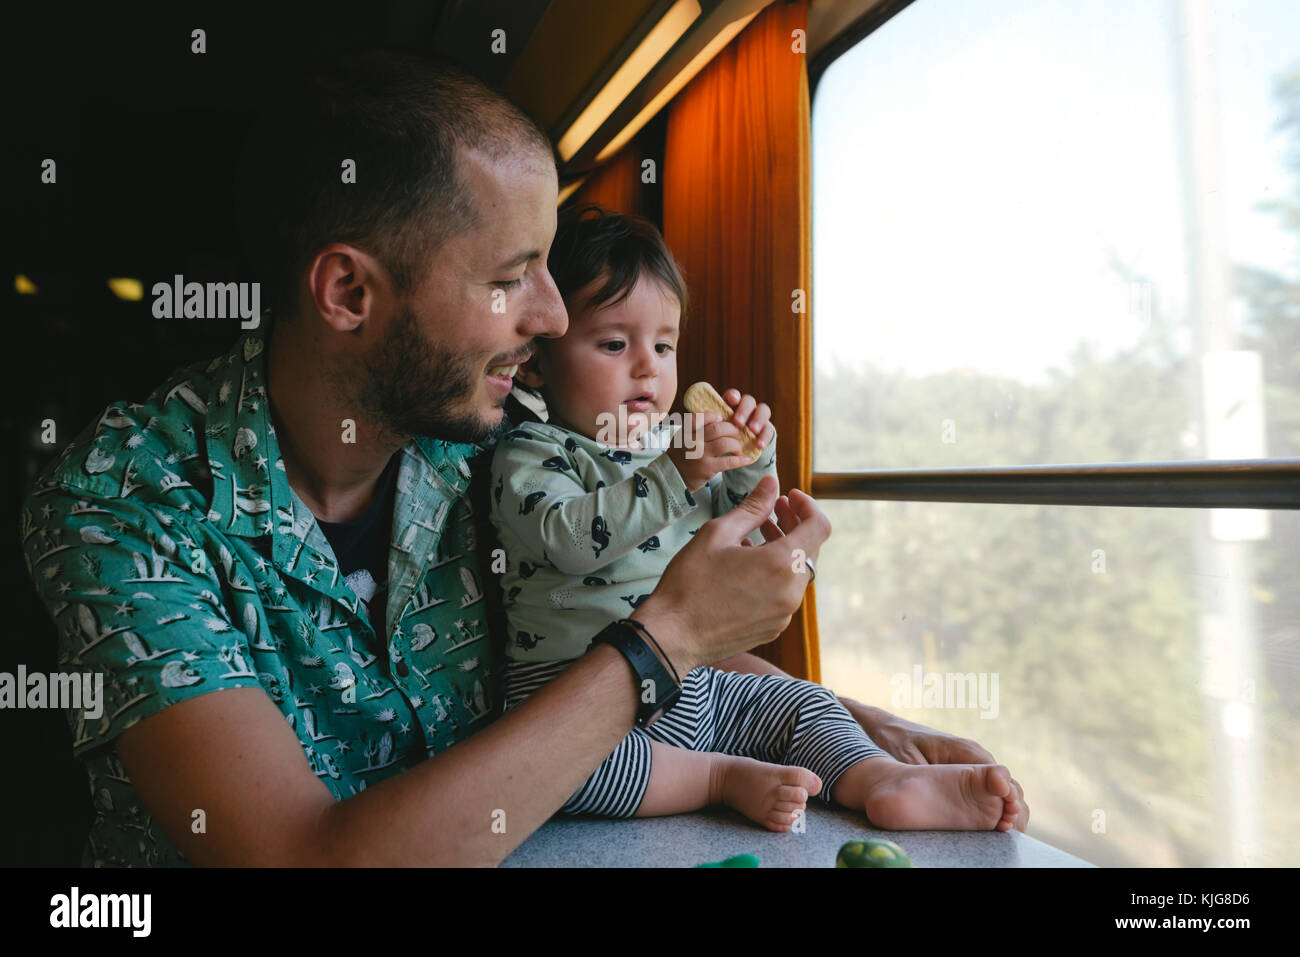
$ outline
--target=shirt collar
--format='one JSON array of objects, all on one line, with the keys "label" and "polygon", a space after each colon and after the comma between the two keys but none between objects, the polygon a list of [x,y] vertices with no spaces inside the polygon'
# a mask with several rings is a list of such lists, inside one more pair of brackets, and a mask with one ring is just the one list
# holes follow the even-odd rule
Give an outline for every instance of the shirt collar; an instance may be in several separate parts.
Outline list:
[{"label": "shirt collar", "polygon": [[271,533],[286,511],[292,525],[293,499],[270,415],[265,373],[266,341],[264,325],[242,337],[231,352],[210,362],[205,370],[210,377],[206,405],[206,449],[214,485],[207,518],[226,533],[248,538]]},{"label": "shirt collar", "polygon": [[[290,488],[270,411],[266,371],[266,324],[242,337],[231,352],[210,362],[205,371],[211,376],[207,401],[206,434],[208,463],[213,479],[213,492],[207,517],[227,533],[247,538],[270,534],[275,530],[303,540],[314,519]],[[480,443],[453,443],[420,435],[411,443],[426,460],[454,498],[467,492],[472,475],[469,460],[495,447],[495,438]]]},{"label": "shirt collar", "polygon": [[451,443],[423,436],[415,437],[413,444],[435,470],[440,478],[449,486],[454,496],[458,497],[467,491],[472,475],[469,460],[495,446],[495,440],[483,443]]}]

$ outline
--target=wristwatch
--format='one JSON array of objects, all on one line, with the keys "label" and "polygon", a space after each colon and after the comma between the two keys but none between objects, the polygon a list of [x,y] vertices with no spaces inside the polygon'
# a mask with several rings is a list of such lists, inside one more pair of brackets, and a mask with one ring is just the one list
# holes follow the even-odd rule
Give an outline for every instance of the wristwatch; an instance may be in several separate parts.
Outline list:
[{"label": "wristwatch", "polygon": [[637,727],[648,728],[677,703],[683,690],[674,670],[670,673],[671,661],[666,668],[649,643],[659,647],[643,624],[632,619],[621,619],[610,624],[594,637],[589,648],[601,643],[611,644],[627,659],[637,677],[640,688],[640,700],[636,720]]}]

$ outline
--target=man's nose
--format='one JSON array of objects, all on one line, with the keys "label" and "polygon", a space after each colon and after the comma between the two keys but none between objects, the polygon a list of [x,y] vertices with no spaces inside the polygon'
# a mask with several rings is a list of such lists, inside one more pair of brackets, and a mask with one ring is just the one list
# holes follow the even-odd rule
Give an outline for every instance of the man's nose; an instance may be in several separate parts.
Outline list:
[{"label": "man's nose", "polygon": [[543,268],[542,273],[543,278],[537,297],[530,305],[522,317],[525,328],[521,328],[521,333],[533,337],[557,338],[563,336],[568,327],[568,317],[564,302],[549,272]]}]

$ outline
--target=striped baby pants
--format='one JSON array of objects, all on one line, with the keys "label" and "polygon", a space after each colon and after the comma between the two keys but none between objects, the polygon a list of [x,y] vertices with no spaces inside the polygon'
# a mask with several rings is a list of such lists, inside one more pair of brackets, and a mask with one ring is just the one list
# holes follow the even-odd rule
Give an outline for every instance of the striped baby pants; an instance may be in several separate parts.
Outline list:
[{"label": "striped baby pants", "polygon": [[[643,799],[651,775],[651,740],[691,750],[745,756],[774,764],[799,766],[815,772],[824,784],[817,797],[829,805],[832,787],[843,771],[864,758],[884,755],[831,692],[815,683],[781,676],[744,674],[702,667],[687,673],[679,702],[648,729],[635,728],[560,810],[569,814],[592,814],[607,817],[632,817]],[[571,661],[506,664],[506,709],[521,702],[564,670]]]}]

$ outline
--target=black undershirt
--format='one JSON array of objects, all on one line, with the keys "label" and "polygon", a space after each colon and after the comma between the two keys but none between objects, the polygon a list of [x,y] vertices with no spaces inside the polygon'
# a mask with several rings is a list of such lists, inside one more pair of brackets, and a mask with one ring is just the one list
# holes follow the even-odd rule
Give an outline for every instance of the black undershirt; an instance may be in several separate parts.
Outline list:
[{"label": "black undershirt", "polygon": [[352,522],[332,523],[318,520],[318,524],[331,546],[339,563],[340,571],[361,600],[377,635],[385,638],[385,612],[387,593],[388,561],[398,468],[402,451],[394,454],[376,483],[374,500],[363,516]]}]

